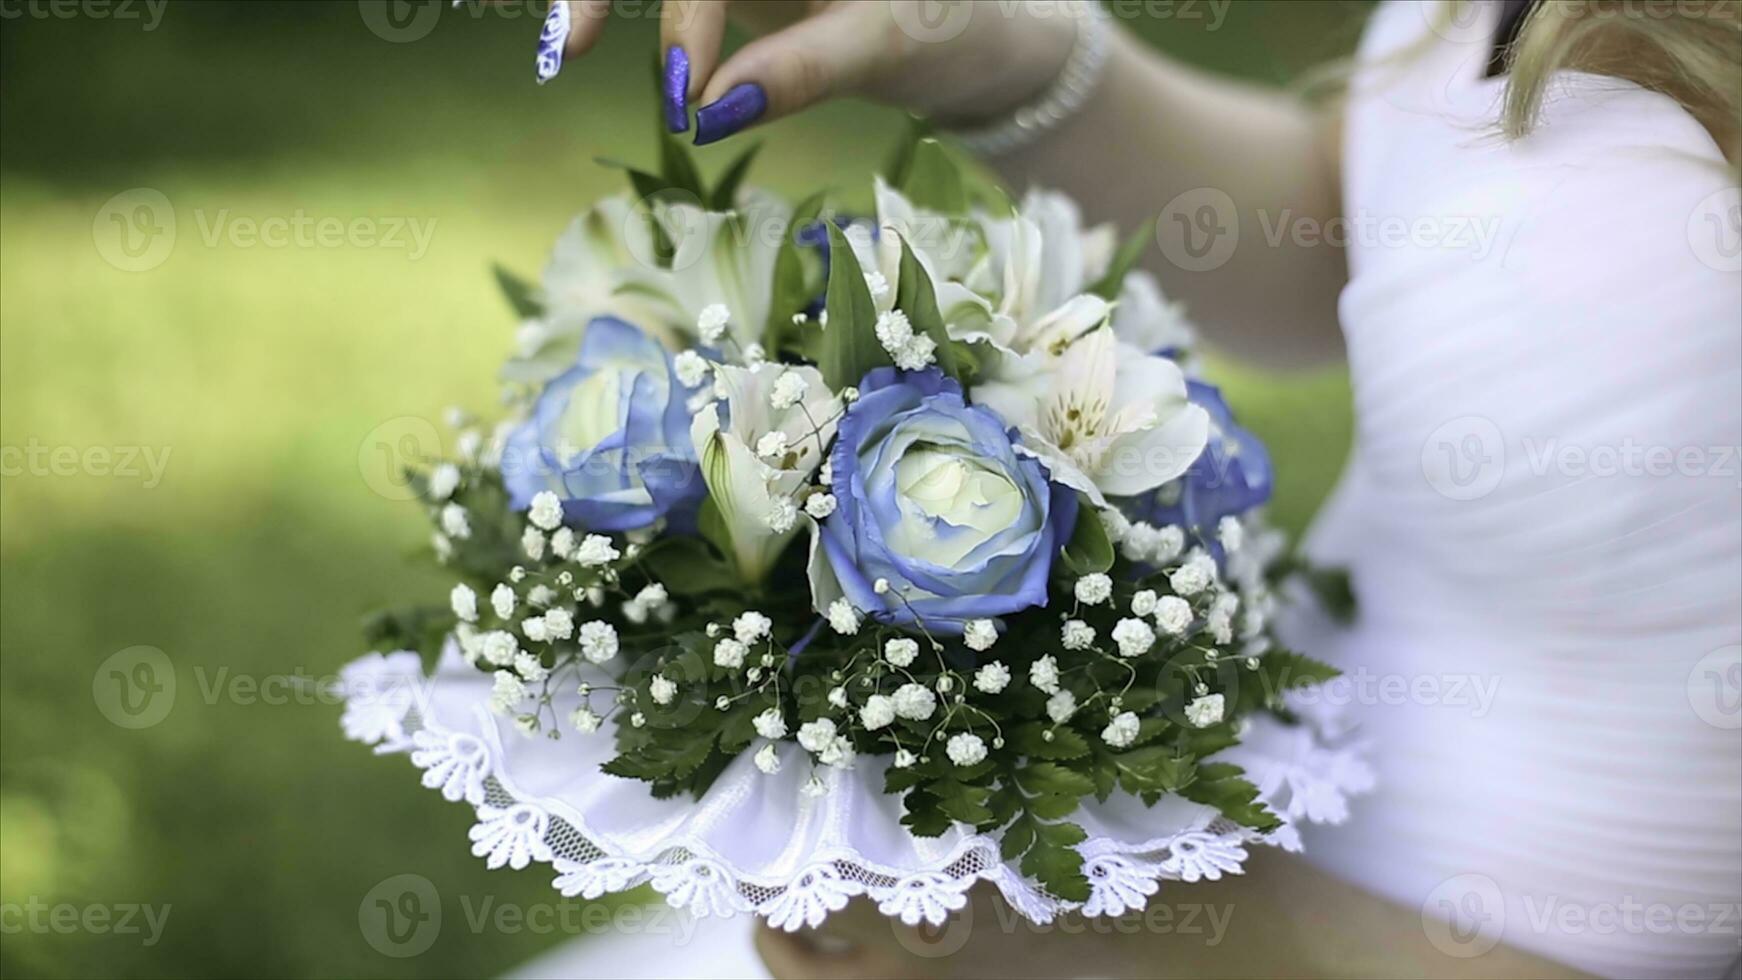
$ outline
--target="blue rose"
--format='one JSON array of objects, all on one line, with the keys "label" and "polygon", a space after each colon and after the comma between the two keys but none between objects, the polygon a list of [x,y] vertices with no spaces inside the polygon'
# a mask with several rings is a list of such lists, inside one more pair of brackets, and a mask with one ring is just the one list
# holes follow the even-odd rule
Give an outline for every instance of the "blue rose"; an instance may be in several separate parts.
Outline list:
[{"label": "blue rose", "polygon": [[575,364],[543,387],[527,420],[512,431],[503,449],[502,472],[512,508],[525,511],[539,491],[553,491],[563,503],[566,522],[589,531],[624,531],[646,527],[664,516],[681,526],[690,523],[705,491],[690,433],[691,414],[686,403],[691,392],[678,381],[669,352],[637,328],[613,317],[598,317],[589,323]]},{"label": "blue rose", "polygon": [[1127,509],[1131,516],[1158,526],[1173,524],[1193,530],[1213,542],[1217,524],[1223,516],[1240,515],[1267,502],[1273,490],[1272,464],[1265,446],[1255,435],[1237,425],[1225,400],[1215,386],[1191,379],[1188,383],[1188,400],[1204,408],[1211,418],[1211,432],[1206,448],[1181,479],[1165,486],[1154,495],[1133,500]]},{"label": "blue rose", "polygon": [[[863,378],[858,401],[844,414],[830,459],[838,510],[821,526],[819,549],[844,598],[880,621],[959,635],[968,620],[999,616],[1046,603],[1051,564],[1073,530],[1077,507],[1075,493],[1052,482],[1039,461],[1018,454],[1004,422],[988,408],[966,405],[960,386],[934,369],[910,374],[881,367]],[[879,595],[874,587],[878,579],[888,580],[888,592]]]}]

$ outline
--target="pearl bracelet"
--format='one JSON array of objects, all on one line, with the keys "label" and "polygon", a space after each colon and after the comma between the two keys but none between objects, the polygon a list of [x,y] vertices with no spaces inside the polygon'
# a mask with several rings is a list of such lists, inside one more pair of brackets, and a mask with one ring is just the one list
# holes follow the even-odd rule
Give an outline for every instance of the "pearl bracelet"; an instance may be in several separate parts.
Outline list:
[{"label": "pearl bracelet", "polygon": [[1074,0],[1067,15],[1076,19],[1076,36],[1071,50],[1056,79],[1040,97],[997,121],[986,125],[945,131],[972,152],[981,156],[999,156],[1028,145],[1078,112],[1094,92],[1103,76],[1108,53],[1111,31],[1106,10],[1095,0]]}]

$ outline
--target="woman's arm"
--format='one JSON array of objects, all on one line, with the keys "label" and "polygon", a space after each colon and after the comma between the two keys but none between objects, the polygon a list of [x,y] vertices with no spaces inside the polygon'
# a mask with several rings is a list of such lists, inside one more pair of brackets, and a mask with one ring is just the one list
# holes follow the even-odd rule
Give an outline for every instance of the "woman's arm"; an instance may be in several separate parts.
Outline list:
[{"label": "woman's arm", "polygon": [[[1018,189],[1036,183],[1076,197],[1092,220],[1115,220],[1127,231],[1144,222],[1158,228],[1161,247],[1151,248],[1147,262],[1170,295],[1183,300],[1215,345],[1274,366],[1339,356],[1336,300],[1346,275],[1342,250],[1319,241],[1304,245],[1277,231],[1312,225],[1320,229],[1340,214],[1336,119],[1286,94],[1202,72],[1167,58],[1115,27],[1104,78],[1074,118],[1019,152],[990,162]],[[971,3],[930,0],[799,2],[667,0],[660,17],[667,118],[686,130],[693,109],[698,142],[713,142],[834,97],[862,96],[950,123],[998,119],[1037,97],[1053,84],[1077,37],[1076,19],[1061,4]],[[609,3],[570,0],[574,27],[566,45],[571,56],[583,54],[604,32]],[[723,60],[721,46],[728,15],[758,36]]]}]

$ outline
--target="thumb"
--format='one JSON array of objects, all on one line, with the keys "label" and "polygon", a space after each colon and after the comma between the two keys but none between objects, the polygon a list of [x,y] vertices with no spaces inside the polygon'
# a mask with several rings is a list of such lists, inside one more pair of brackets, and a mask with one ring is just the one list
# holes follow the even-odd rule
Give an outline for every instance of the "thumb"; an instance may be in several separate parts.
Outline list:
[{"label": "thumb", "polygon": [[831,5],[781,31],[758,38],[740,49],[714,72],[701,96],[702,105],[697,114],[696,144],[712,143],[759,123],[775,120],[836,96],[855,93],[894,48],[885,38],[894,25],[881,3],[844,3]]}]

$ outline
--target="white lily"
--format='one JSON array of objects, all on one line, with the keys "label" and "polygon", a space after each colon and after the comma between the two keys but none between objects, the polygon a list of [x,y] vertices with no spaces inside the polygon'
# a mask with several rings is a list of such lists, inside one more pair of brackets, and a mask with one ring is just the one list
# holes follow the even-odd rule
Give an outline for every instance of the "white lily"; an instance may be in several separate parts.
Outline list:
[{"label": "white lily", "polygon": [[[752,583],[763,578],[801,525],[795,512],[789,522],[776,520],[819,467],[836,428],[842,406],[815,368],[765,362],[753,368],[716,365],[715,401],[704,405],[693,418],[691,434],[711,497],[730,536],[734,559],[741,574]],[[772,397],[777,381],[786,373],[797,373],[806,383],[804,397],[790,407],[776,410]],[[784,451],[772,457],[758,456],[758,446],[784,443]],[[722,425],[719,404],[725,402],[727,421]]]},{"label": "white lily", "polygon": [[1066,347],[1055,361],[1038,352],[1019,359],[1006,376],[974,387],[972,400],[993,409],[1023,434],[1021,450],[1043,460],[1056,480],[1089,496],[1096,505],[1106,507],[1108,496],[1130,496],[1149,491],[1184,474],[1208,443],[1210,419],[1204,409],[1189,402],[1185,378],[1176,363],[1119,342],[1111,328],[1101,327]]}]

